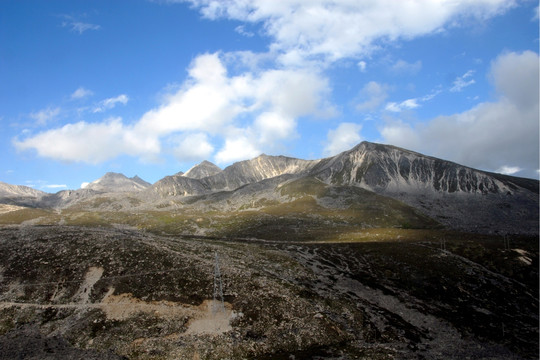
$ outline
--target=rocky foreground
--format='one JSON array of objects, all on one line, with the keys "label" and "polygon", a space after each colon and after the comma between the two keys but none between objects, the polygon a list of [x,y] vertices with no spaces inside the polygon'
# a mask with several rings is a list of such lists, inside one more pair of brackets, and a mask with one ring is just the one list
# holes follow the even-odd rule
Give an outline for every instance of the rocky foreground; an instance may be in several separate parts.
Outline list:
[{"label": "rocky foreground", "polygon": [[[536,237],[513,236],[509,244],[501,237],[434,230],[372,229],[363,234],[326,242],[272,240],[163,236],[126,228],[93,228],[65,226],[8,226],[0,229],[0,359],[231,359],[246,358],[269,359],[473,359],[538,359],[538,242]],[[216,253],[220,269],[224,301],[214,301]]]}]

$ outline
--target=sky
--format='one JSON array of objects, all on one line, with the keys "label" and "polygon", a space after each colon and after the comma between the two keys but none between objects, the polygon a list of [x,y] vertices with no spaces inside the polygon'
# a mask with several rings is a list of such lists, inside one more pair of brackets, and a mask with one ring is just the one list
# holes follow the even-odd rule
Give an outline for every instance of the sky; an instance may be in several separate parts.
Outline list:
[{"label": "sky", "polygon": [[394,145],[483,170],[530,178],[539,177],[539,2],[530,0],[198,0],[24,0],[1,0],[0,5],[0,153],[0,181],[27,186],[49,192],[79,188],[111,171],[140,177],[151,183],[208,160],[222,167],[264,154],[316,159],[335,155],[365,141]]}]

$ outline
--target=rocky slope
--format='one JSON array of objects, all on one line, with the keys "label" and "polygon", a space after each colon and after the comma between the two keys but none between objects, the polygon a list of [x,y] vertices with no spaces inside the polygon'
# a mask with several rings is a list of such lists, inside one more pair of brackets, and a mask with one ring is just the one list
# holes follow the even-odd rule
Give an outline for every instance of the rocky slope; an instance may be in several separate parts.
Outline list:
[{"label": "rocky slope", "polygon": [[[474,236],[448,232],[443,233],[399,231],[384,241],[377,241],[374,231],[369,241],[303,243],[279,238],[275,241],[173,237],[159,236],[126,228],[37,227],[21,226],[0,229],[0,359],[72,358],[141,359],[425,359],[538,359],[538,244],[535,238],[513,238],[512,249],[506,249],[496,237]],[[214,301],[216,253],[220,269],[224,303]],[[445,237],[445,248],[441,249],[440,236]]]}]

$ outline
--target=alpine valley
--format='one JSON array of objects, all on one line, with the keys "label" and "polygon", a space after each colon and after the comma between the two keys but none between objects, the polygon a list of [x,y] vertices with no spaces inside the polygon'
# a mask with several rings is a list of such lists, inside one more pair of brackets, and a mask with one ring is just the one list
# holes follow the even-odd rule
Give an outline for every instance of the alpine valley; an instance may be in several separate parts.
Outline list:
[{"label": "alpine valley", "polygon": [[539,181],[486,172],[389,145],[364,142],[331,158],[310,160],[264,155],[221,169],[208,161],[150,184],[136,176],[131,178],[110,172],[81,189],[48,194],[28,187],[0,183],[0,359],[363,359],[538,359],[538,288]]}]

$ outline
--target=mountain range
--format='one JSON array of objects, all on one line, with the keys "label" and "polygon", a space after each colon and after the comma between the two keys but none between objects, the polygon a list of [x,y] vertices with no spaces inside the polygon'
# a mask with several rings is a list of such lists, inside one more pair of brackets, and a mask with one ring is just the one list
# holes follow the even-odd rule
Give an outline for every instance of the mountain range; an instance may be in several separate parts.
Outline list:
[{"label": "mountain range", "polygon": [[81,189],[47,193],[27,187],[0,183],[0,359],[146,359],[150,358],[171,359],[291,359],[355,359],[538,359],[538,251],[539,181],[481,171],[393,146],[363,142],[349,150],[329,158],[309,160],[263,155],[221,169],[208,161],[150,184],[139,178],[110,172]]},{"label": "mountain range", "polygon": [[[332,157],[316,160],[304,160],[281,156],[261,155],[253,159],[234,163],[223,170],[206,160],[184,173],[180,172],[150,184],[137,176],[130,178],[118,173],[108,173],[82,189],[61,191],[53,195],[27,187],[0,183],[0,203],[46,209],[83,209],[87,211],[135,211],[159,210],[164,211],[260,211],[304,201],[303,213],[350,209],[363,206],[366,211],[370,206],[385,214],[396,207],[407,206],[408,212],[429,218],[445,227],[458,230],[489,233],[538,233],[539,181],[486,172],[393,146],[363,142],[353,148]],[[392,204],[384,203],[391,200]]]}]

